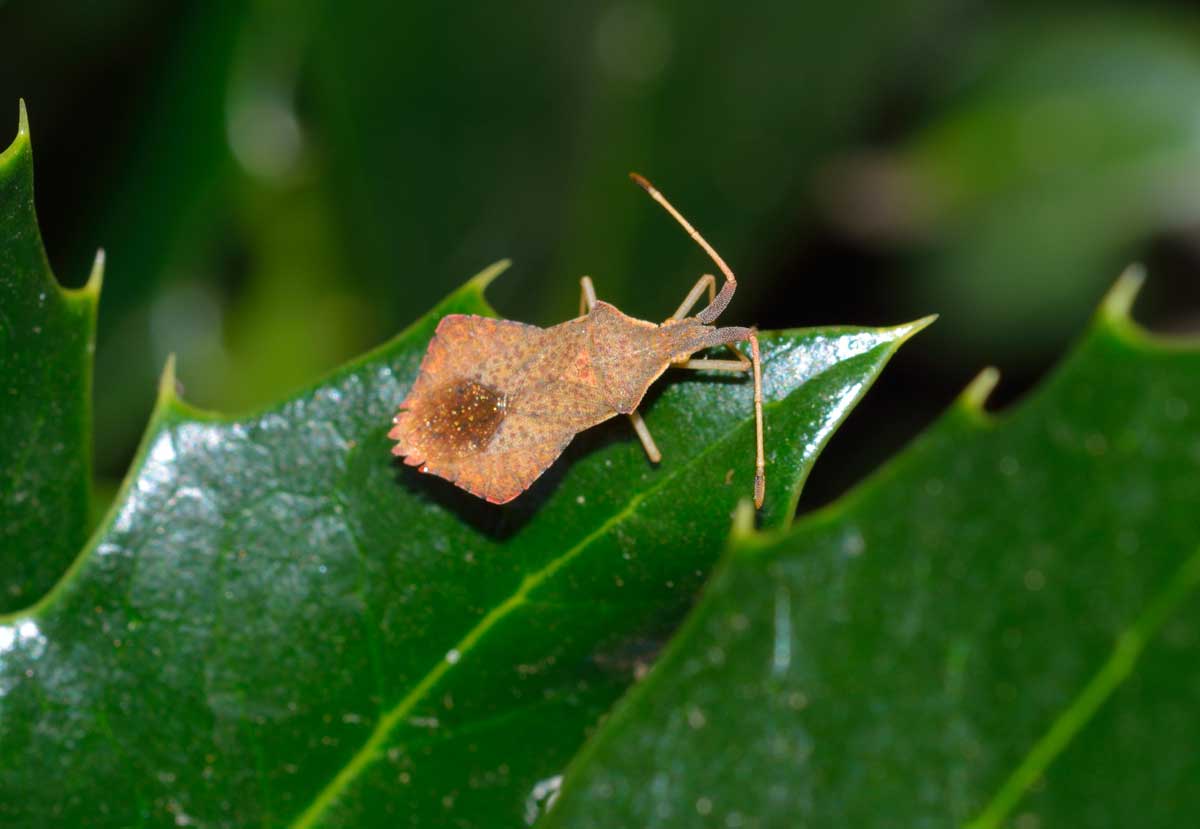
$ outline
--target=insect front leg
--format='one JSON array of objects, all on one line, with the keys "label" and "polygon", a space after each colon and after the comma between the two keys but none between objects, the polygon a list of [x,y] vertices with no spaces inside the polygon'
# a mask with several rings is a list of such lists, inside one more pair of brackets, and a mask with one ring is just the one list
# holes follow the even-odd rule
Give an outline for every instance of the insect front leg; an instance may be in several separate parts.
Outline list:
[{"label": "insect front leg", "polygon": [[[628,417],[650,461],[656,464],[661,461],[661,454],[648,428],[639,412],[635,408]],[[581,281],[580,314],[590,311],[598,301],[593,282],[589,276],[582,276]]]},{"label": "insect front leg", "polygon": [[[682,368],[705,370],[746,371],[748,366],[753,371],[754,396],[754,409],[756,432],[756,453],[754,487],[754,500],[756,508],[761,508],[765,497],[765,460],[760,347],[756,332],[752,329],[731,327],[713,330],[710,346],[727,345],[742,359],[735,361],[694,359],[677,365]],[[739,342],[750,342],[751,356],[749,360],[732,344]]]},{"label": "insect front leg", "polygon": [[738,356],[737,360],[727,360],[703,358],[690,358],[675,364],[675,367],[694,370],[717,370],[722,371],[745,372],[752,369],[753,363],[732,344],[726,344],[731,352]]},{"label": "insect front leg", "polygon": [[754,381],[754,402],[756,433],[756,471],[754,485],[754,499],[756,508],[761,508],[765,498],[765,466],[764,443],[764,430],[762,410],[762,393],[760,348],[756,333],[751,332],[749,338]]},{"label": "insect front leg", "polygon": [[684,319],[707,289],[710,306],[715,299],[716,293],[716,280],[712,274],[704,274],[690,291],[681,304],[669,319],[674,320]]}]

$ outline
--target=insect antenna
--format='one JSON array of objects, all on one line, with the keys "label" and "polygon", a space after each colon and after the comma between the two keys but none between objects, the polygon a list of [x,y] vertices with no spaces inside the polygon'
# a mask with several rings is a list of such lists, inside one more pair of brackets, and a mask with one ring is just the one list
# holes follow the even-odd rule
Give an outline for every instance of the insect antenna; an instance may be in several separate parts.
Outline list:
[{"label": "insect antenna", "polygon": [[635,172],[630,172],[630,178],[641,187],[672,216],[710,257],[725,276],[726,282],[713,301],[696,315],[696,319],[705,325],[713,323],[729,304],[737,287],[736,276],[718,253],[682,215],[647,179]]}]

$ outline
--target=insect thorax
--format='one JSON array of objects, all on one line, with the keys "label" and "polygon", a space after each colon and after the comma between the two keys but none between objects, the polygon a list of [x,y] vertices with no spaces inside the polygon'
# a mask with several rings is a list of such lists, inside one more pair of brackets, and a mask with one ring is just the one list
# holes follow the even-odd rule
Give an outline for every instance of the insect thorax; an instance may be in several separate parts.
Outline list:
[{"label": "insect thorax", "polygon": [[710,328],[691,318],[658,324],[628,316],[609,304],[600,301],[586,317],[587,336],[586,345],[591,365],[616,412],[627,413],[635,409],[648,388],[673,361],[684,358],[705,345],[705,339]]}]

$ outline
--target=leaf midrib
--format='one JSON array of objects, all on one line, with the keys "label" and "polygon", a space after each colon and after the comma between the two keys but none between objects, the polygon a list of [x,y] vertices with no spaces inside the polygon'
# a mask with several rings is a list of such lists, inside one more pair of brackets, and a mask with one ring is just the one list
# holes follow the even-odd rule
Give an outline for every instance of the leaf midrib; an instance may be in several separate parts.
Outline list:
[{"label": "leaf midrib", "polygon": [[965,825],[965,829],[997,829],[1027,792],[1133,672],[1143,651],[1171,615],[1200,585],[1200,547],[1188,557],[1130,626],[1117,637],[1111,654],[1033,745],[1012,773],[1001,785],[976,818]]}]

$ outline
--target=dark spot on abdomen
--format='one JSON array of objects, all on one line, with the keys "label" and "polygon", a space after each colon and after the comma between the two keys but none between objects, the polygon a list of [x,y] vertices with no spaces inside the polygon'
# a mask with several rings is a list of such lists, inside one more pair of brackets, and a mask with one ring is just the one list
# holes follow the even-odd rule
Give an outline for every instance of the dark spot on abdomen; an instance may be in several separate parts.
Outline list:
[{"label": "dark spot on abdomen", "polygon": [[423,430],[430,447],[451,457],[461,457],[479,453],[486,448],[505,416],[504,396],[494,389],[472,380],[461,380],[448,383],[431,393],[420,413]]}]

